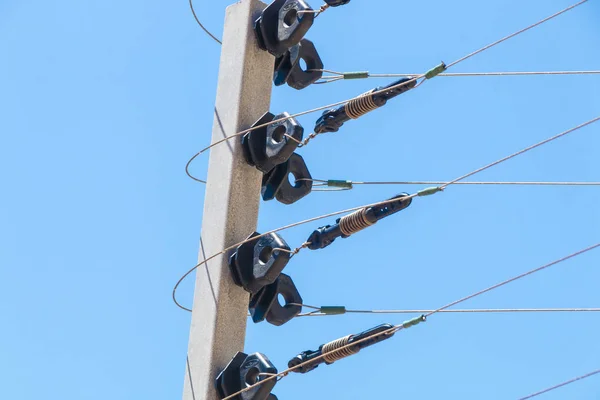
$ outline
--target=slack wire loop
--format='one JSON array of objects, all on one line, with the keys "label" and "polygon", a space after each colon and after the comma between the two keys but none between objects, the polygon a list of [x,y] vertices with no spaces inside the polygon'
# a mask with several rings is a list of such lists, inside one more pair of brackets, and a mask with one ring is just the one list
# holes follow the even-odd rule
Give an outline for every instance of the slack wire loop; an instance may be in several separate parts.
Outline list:
[{"label": "slack wire loop", "polygon": [[191,11],[195,19],[198,24],[205,32],[207,34],[215,41],[220,45],[222,45],[222,42],[206,28],[205,27],[201,22],[198,17],[195,11],[193,3],[193,0],[189,0],[189,3]]},{"label": "slack wire loop", "polygon": [[600,373],[600,369],[589,373],[572,379],[559,384],[541,391],[519,399],[520,400],[527,400],[538,396],[549,392],[555,390],[559,388],[575,382],[592,376]]},{"label": "slack wire loop", "polygon": [[[365,208],[385,205],[395,201],[398,199],[390,199],[388,200],[350,208],[311,218],[297,222],[266,232],[262,234],[230,246],[202,261],[186,272],[179,280],[173,288],[172,297],[176,305],[186,311],[191,310],[181,305],[176,299],[176,291],[181,282],[190,274],[195,270],[207,262],[241,245],[267,235],[285,230],[312,222]],[[436,188],[440,191],[451,185],[458,183],[460,181],[499,164],[531,150],[541,146],[600,120],[600,116],[593,119],[536,144],[526,148],[485,166],[477,169],[471,172],[444,184]],[[407,200],[420,196],[420,191],[405,197]]]},{"label": "slack wire loop", "polygon": [[[594,249],[600,247],[600,243],[596,244],[571,254],[560,259],[517,276],[458,300],[451,303],[438,309],[434,310],[423,316],[425,318],[434,314],[439,313],[452,306],[463,302],[527,276],[585,253]],[[245,388],[221,400],[229,400],[244,392],[248,391],[270,380],[275,379],[279,376],[283,377],[297,369],[301,368],[305,365],[322,359],[326,357],[328,352],[312,359],[299,364],[282,372],[267,378]],[[389,329],[350,343],[335,350],[340,351],[369,340],[374,336],[379,336],[383,334],[390,335],[401,330],[405,329],[402,323]]]},{"label": "slack wire loop", "polygon": [[[226,137],[211,144],[194,155],[187,164],[186,171],[192,161],[200,155],[211,148],[233,138],[238,137],[248,132],[290,119],[344,104],[355,98],[355,97],[341,101],[294,114],[287,117],[283,117],[251,128],[246,129]],[[535,23],[529,26],[479,49],[445,66],[445,70],[460,63],[511,38],[516,36],[526,31],[542,24],[570,10],[587,2],[589,0],[583,0]],[[426,79],[426,74],[420,74],[411,79],[401,83],[378,91],[370,92],[371,96],[399,88],[416,81],[423,79],[415,87],[420,86]]]}]

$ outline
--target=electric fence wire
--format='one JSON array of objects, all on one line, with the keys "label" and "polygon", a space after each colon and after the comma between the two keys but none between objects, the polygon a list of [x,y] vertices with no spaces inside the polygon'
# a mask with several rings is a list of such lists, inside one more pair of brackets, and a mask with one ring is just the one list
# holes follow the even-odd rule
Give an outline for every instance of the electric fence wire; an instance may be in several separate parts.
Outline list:
[{"label": "electric fence wire", "polygon": [[555,390],[562,387],[575,382],[592,376],[600,373],[600,369],[589,373],[569,380],[541,391],[535,393],[519,399],[520,400],[527,400],[538,396]]},{"label": "electric fence wire", "polygon": [[189,0],[189,5],[192,13],[196,21],[200,27],[208,35],[215,41],[220,45],[222,45],[222,42],[205,27],[199,19],[195,11],[194,5],[193,4],[193,0]]},{"label": "electric fence wire", "polygon": [[[184,279],[195,270],[209,261],[234,249],[241,245],[257,239],[261,237],[322,219],[359,210],[365,208],[384,205],[396,201],[397,199],[388,200],[337,211],[290,224],[264,233],[230,246],[202,261],[186,272],[178,281],[173,288],[172,297],[175,304],[180,308],[187,311],[192,310],[182,305],[177,301],[176,296],[177,289]],[[599,116],[567,130],[512,154],[470,172],[440,186],[433,188],[435,193],[442,191],[447,187],[502,163],[536,148],[565,136],[600,120]],[[430,188],[422,191],[406,196],[406,200],[431,194]],[[307,245],[307,243],[303,243],[303,247]]]},{"label": "electric fence wire", "polygon": [[[257,129],[263,128],[269,125],[330,108],[344,104],[355,98],[345,100],[301,112],[273,120],[273,121],[245,129],[212,143],[198,152],[189,159],[186,165],[186,175],[193,176],[189,172],[189,167],[194,160],[211,148],[232,139]],[[444,69],[446,70],[476,55],[527,31],[559,16],[585,3],[590,0],[583,0],[537,22],[487,45],[460,58],[445,66]],[[370,92],[371,95],[374,95],[402,87],[411,83],[421,80],[415,87],[416,88],[428,79],[426,73],[422,73],[409,80],[393,86],[378,91]],[[197,178],[193,179],[200,182],[205,182]]]},{"label": "electric fence wire", "polygon": [[[530,76],[575,75],[593,75],[600,74],[600,70],[583,70],[581,71],[545,71],[509,72],[474,72],[452,73],[441,73],[436,76],[442,77],[473,77],[506,76]],[[316,82],[318,84],[324,84],[342,80],[352,79],[385,78],[411,77],[418,74],[395,73],[381,74],[372,74],[367,71],[340,72],[336,71],[321,69],[311,69],[310,72],[325,72],[333,75],[323,76],[320,81]]]},{"label": "electric fence wire", "polygon": [[[438,313],[449,312],[461,313],[514,312],[596,312],[600,310],[592,308],[566,309],[482,309],[445,310],[452,306],[544,269],[598,247],[600,243],[559,260],[486,289],[449,304],[437,310],[346,310],[350,313],[427,313],[424,318]],[[526,149],[521,152],[449,182],[414,182],[414,184],[442,184],[442,189],[452,184],[518,184],[541,185],[595,185],[599,183],[589,182],[458,182],[463,179],[547,142],[547,141]],[[550,71],[546,72],[452,73],[442,73],[438,76],[496,76],[519,75],[558,75],[581,74],[598,74],[600,71]],[[239,136],[252,130],[261,128],[270,124],[343,104],[349,100],[337,103],[300,113],[249,129],[228,137],[200,151],[189,160],[186,166],[186,172],[189,177],[199,182],[206,183],[205,181],[196,178],[189,173],[189,166],[194,159],[208,149],[231,138]],[[545,22],[588,1],[583,0],[539,22],[476,51],[446,66],[447,69],[475,55]],[[281,373],[275,374],[248,387],[233,395],[227,397],[222,400],[228,400],[271,379],[281,379],[297,368],[301,368],[304,364],[300,364]],[[593,375],[600,373],[600,369],[591,373],[576,378],[520,399],[524,400],[532,398]],[[220,40],[209,31],[201,22],[195,12],[192,0],[189,1],[190,8],[198,25],[217,43],[222,44]],[[177,303],[175,296],[176,288],[185,277],[194,270],[211,259],[223,253],[228,249],[207,259],[202,247],[204,261],[182,277],[173,290],[173,299],[179,307],[191,311]],[[412,74],[369,74],[369,77],[380,77],[413,76]],[[426,75],[422,74],[417,76],[412,80],[396,86],[399,87],[411,82],[422,78]],[[413,184],[413,182],[385,182],[379,184]],[[394,332],[404,329],[403,325],[398,325],[393,328]],[[378,184],[375,182],[354,182],[354,184]],[[350,210],[345,210],[332,215],[337,215]],[[317,309],[315,306],[306,306],[304,307]],[[362,341],[345,346],[357,345]],[[584,127],[587,123],[575,128]],[[309,222],[316,219],[312,219],[305,222]],[[352,210],[363,208],[359,207]],[[369,340],[366,338],[361,341]]]},{"label": "electric fence wire", "polygon": [[[429,317],[435,314],[440,313],[449,308],[506,285],[513,282],[551,267],[600,247],[600,243],[588,247],[554,261],[511,278],[479,291],[424,314],[421,319],[424,321]],[[222,399],[223,400],[229,400],[234,398],[240,394],[250,390],[271,380],[287,376],[289,373],[301,368],[305,365],[325,358],[330,353],[324,353],[316,357],[261,380],[233,394]],[[380,336],[385,334],[390,335],[407,328],[406,324],[399,324],[385,331],[376,333],[333,350],[333,352],[339,352],[369,340],[376,336]]]},{"label": "electric fence wire", "polygon": [[[343,312],[330,313],[326,311],[329,306],[323,306],[319,307],[305,304],[290,303],[291,306],[299,306],[314,310],[312,312],[300,314],[296,317],[310,317],[333,316],[345,314],[426,314],[435,310],[425,309],[370,310],[364,310],[346,309],[342,306],[338,306],[332,307],[338,309],[343,308]],[[489,313],[575,313],[600,312],[600,308],[491,308],[489,309],[455,309],[439,311],[443,313],[474,314]]]},{"label": "electric fence wire", "polygon": [[[313,191],[330,192],[334,191],[349,190],[353,189],[355,185],[442,185],[448,183],[444,181],[364,181],[342,180],[328,180],[318,179],[300,178],[295,182],[308,181],[313,182]],[[480,185],[519,186],[600,186],[600,182],[587,182],[573,181],[569,182],[547,181],[468,181],[466,182],[456,182],[457,185]],[[320,189],[324,187],[329,187],[329,189]]]}]

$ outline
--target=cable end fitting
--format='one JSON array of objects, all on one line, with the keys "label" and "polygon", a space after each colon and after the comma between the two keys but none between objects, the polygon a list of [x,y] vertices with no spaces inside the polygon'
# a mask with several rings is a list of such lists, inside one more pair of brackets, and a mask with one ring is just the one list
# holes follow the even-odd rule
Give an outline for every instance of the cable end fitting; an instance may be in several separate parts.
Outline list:
[{"label": "cable end fitting", "polygon": [[438,186],[439,187],[431,187],[421,190],[418,193],[417,191],[417,196],[421,197],[425,196],[429,196],[437,193],[443,191],[443,188]]},{"label": "cable end fitting", "polygon": [[422,315],[420,316],[404,322],[402,323],[402,327],[405,329],[415,326],[421,323],[422,322],[426,322],[426,316],[424,315]]},{"label": "cable end fitting", "polygon": [[353,187],[353,182],[348,180],[328,180],[327,182],[327,186],[348,189],[352,189]]},{"label": "cable end fitting", "polygon": [[343,79],[347,80],[356,79],[365,79],[370,77],[370,75],[368,71],[354,71],[350,72],[344,72],[342,75]]},{"label": "cable end fitting", "polygon": [[321,306],[319,311],[323,314],[330,315],[341,315],[346,313],[346,307],[344,306]]},{"label": "cable end fitting", "polygon": [[435,77],[446,70],[446,64],[442,61],[440,64],[426,72],[425,77],[426,79],[430,79]]}]

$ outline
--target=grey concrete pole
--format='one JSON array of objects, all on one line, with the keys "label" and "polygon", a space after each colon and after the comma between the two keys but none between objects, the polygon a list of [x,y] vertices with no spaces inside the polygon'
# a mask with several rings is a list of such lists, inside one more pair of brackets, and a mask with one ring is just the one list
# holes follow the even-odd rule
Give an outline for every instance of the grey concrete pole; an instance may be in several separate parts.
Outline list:
[{"label": "grey concrete pole", "polygon": [[[243,352],[244,346],[249,294],[233,283],[228,269],[226,256],[221,256],[210,261],[207,267],[200,267],[197,272],[183,399],[188,400],[218,400],[213,381],[238,350]],[[266,5],[257,0],[242,0],[227,8],[223,38],[212,138],[214,142],[248,127],[269,110],[274,59],[270,54],[258,48],[252,27],[256,16]],[[239,139],[233,139],[211,149],[210,153],[202,228],[203,247],[207,257],[231,245],[243,240],[256,229],[262,173],[244,162]],[[201,247],[199,259],[204,260]]]}]

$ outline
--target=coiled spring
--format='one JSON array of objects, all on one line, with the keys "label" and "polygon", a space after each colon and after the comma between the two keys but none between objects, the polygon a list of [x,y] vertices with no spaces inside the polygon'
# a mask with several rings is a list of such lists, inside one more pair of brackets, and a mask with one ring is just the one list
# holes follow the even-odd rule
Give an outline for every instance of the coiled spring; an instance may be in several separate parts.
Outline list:
[{"label": "coiled spring", "polygon": [[349,236],[373,225],[375,223],[369,221],[366,216],[367,209],[363,208],[341,218],[339,224],[341,232],[346,236]]},{"label": "coiled spring", "polygon": [[372,90],[349,101],[345,106],[345,111],[348,117],[352,119],[357,119],[362,116],[380,107],[375,103],[371,94]]},{"label": "coiled spring", "polygon": [[323,357],[326,362],[330,364],[334,362],[357,353],[358,353],[360,349],[354,346],[350,346],[342,349],[339,349],[347,345],[348,345],[350,338],[354,335],[348,335],[348,336],[338,339],[323,345],[322,350]]}]

